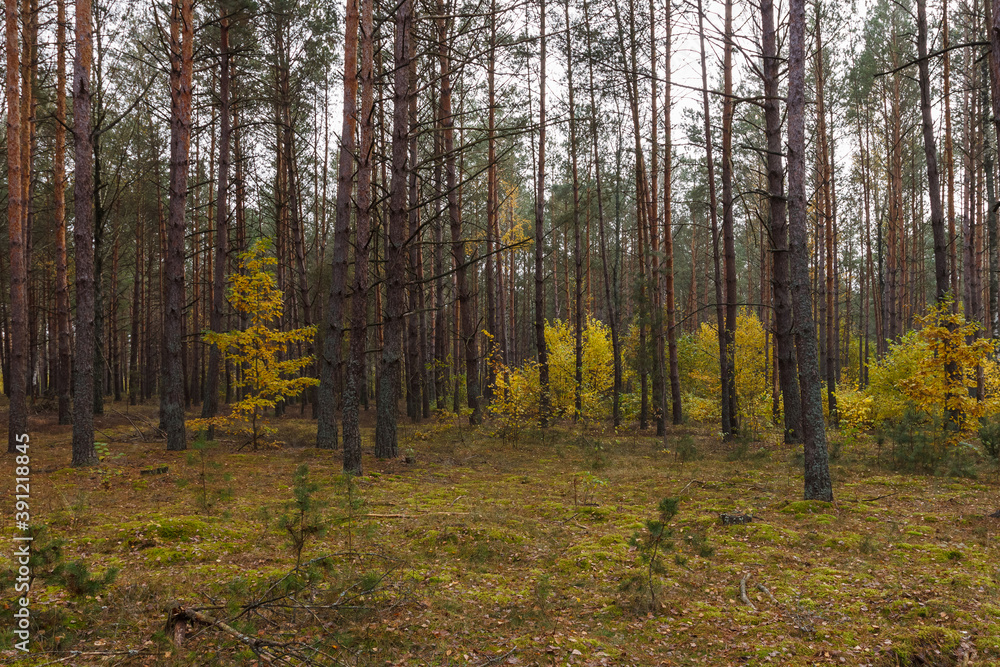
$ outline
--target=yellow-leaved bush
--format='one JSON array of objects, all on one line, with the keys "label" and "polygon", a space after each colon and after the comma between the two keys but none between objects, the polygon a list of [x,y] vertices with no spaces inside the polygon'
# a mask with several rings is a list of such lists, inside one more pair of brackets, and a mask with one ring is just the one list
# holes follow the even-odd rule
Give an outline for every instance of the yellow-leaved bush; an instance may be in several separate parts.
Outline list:
[{"label": "yellow-leaved bush", "polygon": [[[909,406],[934,421],[943,424],[949,409],[961,419],[953,431],[956,438],[962,433],[978,428],[979,417],[1000,411],[1000,372],[991,341],[974,337],[979,328],[978,323],[966,321],[964,314],[952,312],[952,302],[948,300],[929,308],[927,315],[915,317],[916,329],[909,331],[897,342],[890,344],[888,354],[869,368],[869,385],[862,390],[849,384],[838,389],[838,401],[842,425],[867,429],[881,423],[898,421]],[[984,376],[984,396],[978,401],[971,391],[977,387],[977,368],[981,368]],[[949,364],[954,364],[955,372],[949,373]]]},{"label": "yellow-leaved bush", "polygon": [[[231,431],[245,433],[256,449],[260,437],[276,432],[264,422],[265,410],[276,406],[278,402],[299,395],[307,388],[319,384],[319,379],[301,376],[301,371],[312,363],[313,356],[294,357],[290,354],[292,346],[313,339],[316,330],[314,326],[285,331],[273,327],[282,313],[283,298],[271,269],[278,261],[268,254],[268,244],[259,241],[240,257],[242,270],[230,277],[229,300],[235,310],[247,319],[246,329],[227,332],[204,332],[203,340],[219,349],[223,358],[232,362],[236,368],[234,386],[244,390],[244,398],[232,405],[230,413],[206,419],[191,420],[188,425],[194,429],[215,426]],[[278,353],[288,353],[279,361]]]},{"label": "yellow-leaved bush", "polygon": [[[493,400],[489,409],[499,427],[510,437],[515,430],[531,421],[537,421],[539,414],[539,371],[536,361],[530,361],[517,368],[510,368],[498,362],[494,362]],[[582,417],[589,420],[605,419],[610,413],[610,403],[613,386],[613,354],[608,327],[598,320],[588,317],[582,336],[582,385],[581,389]],[[566,321],[546,322],[545,334],[549,367],[549,393],[553,419],[572,417],[575,411],[575,334],[572,326]]]},{"label": "yellow-leaved bush", "polygon": [[[738,314],[735,341],[735,378],[738,414],[743,430],[758,433],[772,417],[772,394],[769,375],[767,371],[767,349],[768,339],[763,325],[754,312],[742,308]],[[720,417],[721,386],[717,327],[704,322],[695,334],[683,337],[679,342],[679,357],[685,416],[693,420],[702,421],[717,421]]]}]

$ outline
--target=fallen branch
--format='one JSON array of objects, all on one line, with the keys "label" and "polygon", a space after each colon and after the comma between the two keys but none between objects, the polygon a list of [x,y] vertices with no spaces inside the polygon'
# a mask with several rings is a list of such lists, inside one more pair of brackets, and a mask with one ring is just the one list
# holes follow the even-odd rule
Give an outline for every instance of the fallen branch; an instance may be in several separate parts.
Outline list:
[{"label": "fallen branch", "polygon": [[750,575],[751,574],[747,573],[743,577],[740,582],[740,595],[743,602],[749,606],[756,612],[756,607],[748,597],[746,591],[746,582]]},{"label": "fallen branch", "polygon": [[141,440],[145,439],[145,437],[141,430],[136,425],[129,416],[115,409],[112,409],[112,412],[126,419],[138,433]]},{"label": "fallen branch", "polygon": [[705,484],[699,480],[693,479],[687,483],[678,493],[678,495],[680,495],[684,493],[687,489],[689,487],[694,483],[703,484]]},{"label": "fallen branch", "polygon": [[771,593],[765,585],[759,583],[756,586],[757,589],[765,593],[776,605],[781,605],[778,601]]},{"label": "fallen branch", "polygon": [[891,493],[882,495],[870,498],[863,499],[859,502],[872,502],[894,496],[898,494],[898,491]]},{"label": "fallen branch", "polygon": [[500,664],[502,662],[507,658],[514,654],[518,650],[516,647],[512,649],[501,655],[496,656],[487,660],[487,661],[483,663],[478,667],[488,667],[492,665]]}]

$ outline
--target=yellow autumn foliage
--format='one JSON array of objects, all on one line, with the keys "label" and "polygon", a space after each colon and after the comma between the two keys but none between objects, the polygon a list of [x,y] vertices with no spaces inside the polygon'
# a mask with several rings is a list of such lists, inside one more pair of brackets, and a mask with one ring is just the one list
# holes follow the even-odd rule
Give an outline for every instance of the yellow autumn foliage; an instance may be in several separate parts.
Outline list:
[{"label": "yellow autumn foliage", "polygon": [[213,426],[248,435],[255,448],[261,437],[276,432],[265,423],[265,411],[276,406],[278,402],[299,395],[307,388],[319,384],[319,379],[300,376],[301,371],[314,362],[311,356],[291,357],[292,346],[313,339],[316,327],[306,327],[288,331],[272,328],[283,310],[283,298],[271,269],[278,261],[268,254],[268,245],[257,241],[249,251],[240,256],[241,270],[230,277],[229,300],[235,310],[246,317],[246,329],[227,332],[205,332],[202,339],[219,349],[223,358],[232,362],[237,370],[234,386],[244,390],[244,398],[232,405],[230,414],[190,421],[189,426],[194,429]]},{"label": "yellow autumn foliage", "polygon": [[[888,421],[898,421],[909,406],[938,423],[943,423],[946,410],[953,410],[962,417],[952,439],[978,427],[980,417],[1000,411],[1000,373],[991,341],[973,337],[980,327],[977,323],[967,321],[961,312],[953,313],[951,300],[929,308],[927,315],[915,317],[916,327],[890,346],[887,356],[869,369],[869,386],[860,392],[848,387],[838,393],[842,421],[850,426],[869,427]],[[977,385],[977,368],[982,368],[984,379],[984,397],[978,401],[971,392]],[[956,377],[949,377],[948,366],[953,363],[958,370]]]},{"label": "yellow autumn foliage", "polygon": [[[613,354],[608,327],[598,320],[588,317],[582,336],[582,384],[581,391],[582,417],[590,421],[608,418],[613,385]],[[494,364],[495,381],[492,386],[494,397],[489,409],[498,425],[509,437],[515,427],[537,420],[539,415],[539,375],[537,362],[530,361],[518,368],[511,368],[499,363]],[[575,333],[570,323],[558,320],[546,323],[545,333],[549,366],[549,389],[552,417],[556,419],[572,417],[575,411]]]},{"label": "yellow autumn foliage", "polygon": [[[738,315],[735,342],[735,378],[738,414],[743,430],[758,433],[771,418],[772,400],[770,380],[767,370],[767,338],[764,327],[756,314],[743,308]],[[685,415],[698,422],[719,420],[721,386],[717,329],[713,324],[703,323],[695,335],[683,337],[679,343],[679,356]]]}]

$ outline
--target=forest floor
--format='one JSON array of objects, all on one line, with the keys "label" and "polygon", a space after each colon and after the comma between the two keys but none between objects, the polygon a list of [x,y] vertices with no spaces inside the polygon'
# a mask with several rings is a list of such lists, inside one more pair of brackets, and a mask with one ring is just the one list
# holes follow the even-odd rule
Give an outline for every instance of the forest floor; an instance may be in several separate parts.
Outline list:
[{"label": "forest floor", "polygon": [[[33,521],[48,526],[33,543],[38,558],[55,553],[52,540],[62,540],[60,556],[35,564],[37,578],[31,591],[32,655],[12,650],[13,583],[9,573],[0,582],[0,663],[29,665],[305,664],[281,655],[313,656],[314,664],[403,665],[1000,665],[1000,561],[996,544],[1000,520],[986,516],[1000,507],[1000,486],[994,465],[980,463],[976,478],[899,474],[879,465],[877,447],[867,438],[833,436],[835,503],[802,502],[801,456],[768,433],[762,442],[722,445],[707,427],[670,428],[666,439],[634,434],[610,436],[565,425],[505,442],[447,419],[400,427],[400,459],[382,462],[365,455],[365,476],[344,482],[339,453],[309,448],[314,423],[288,416],[277,423],[284,446],[253,452],[226,441],[205,449],[168,453],[156,435],[153,409],[117,407],[96,422],[104,456],[98,469],[69,468],[71,430],[46,414],[31,419],[31,508]],[[307,463],[327,532],[305,540],[301,562],[329,556],[293,572],[297,557],[277,517],[290,514],[294,471]],[[680,500],[652,570],[629,538],[644,537],[663,497]],[[13,566],[12,464],[0,479],[4,502],[0,573]],[[203,621],[167,623],[172,609],[199,610]],[[722,525],[719,513],[752,513],[748,525]],[[116,581],[85,588],[109,568],[120,568]],[[89,574],[67,564],[85,561]]]}]

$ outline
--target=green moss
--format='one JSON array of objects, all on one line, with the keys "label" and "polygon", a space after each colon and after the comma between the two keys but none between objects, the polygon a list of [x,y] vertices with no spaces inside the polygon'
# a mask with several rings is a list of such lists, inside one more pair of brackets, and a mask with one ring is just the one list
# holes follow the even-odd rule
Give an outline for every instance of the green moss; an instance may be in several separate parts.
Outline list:
[{"label": "green moss", "polygon": [[804,500],[791,502],[781,510],[781,512],[791,514],[814,514],[821,513],[821,511],[832,507],[832,503],[814,500]]}]

